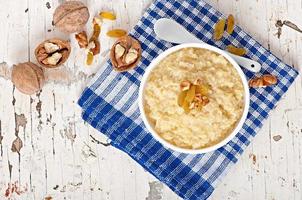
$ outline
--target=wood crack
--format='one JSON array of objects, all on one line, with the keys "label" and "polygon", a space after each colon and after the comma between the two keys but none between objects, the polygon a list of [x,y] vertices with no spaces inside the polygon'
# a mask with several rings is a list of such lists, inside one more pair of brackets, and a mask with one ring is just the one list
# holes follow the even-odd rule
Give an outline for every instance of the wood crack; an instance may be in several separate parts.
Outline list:
[{"label": "wood crack", "polygon": [[97,144],[100,144],[106,147],[111,145],[110,142],[104,143],[106,142],[102,142],[98,140],[94,137],[91,135],[89,135],[92,140],[90,141]]},{"label": "wood crack", "polygon": [[280,38],[282,33],[282,27],[285,26],[286,26],[297,32],[302,33],[302,29],[300,28],[294,23],[288,20],[283,20],[285,21],[279,20],[277,20],[275,24],[275,25],[277,28],[278,29],[276,34],[278,38]]},{"label": "wood crack", "polygon": [[3,147],[2,142],[3,138],[2,133],[2,123],[0,119],[0,154],[2,158],[3,156]]}]

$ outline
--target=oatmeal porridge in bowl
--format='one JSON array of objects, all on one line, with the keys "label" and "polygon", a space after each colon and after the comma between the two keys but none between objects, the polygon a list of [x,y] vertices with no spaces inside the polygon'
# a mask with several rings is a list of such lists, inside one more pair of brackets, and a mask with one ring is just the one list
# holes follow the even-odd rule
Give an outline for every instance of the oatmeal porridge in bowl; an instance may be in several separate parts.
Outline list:
[{"label": "oatmeal porridge in bowl", "polygon": [[147,128],[155,138],[165,146],[177,151],[185,153],[203,153],[215,150],[229,142],[238,132],[241,128],[246,118],[249,106],[249,91],[247,82],[244,74],[236,62],[222,51],[215,47],[205,44],[184,44],[173,47],[167,50],[154,59],[146,71],[142,79],[139,94],[139,106],[142,118]]}]

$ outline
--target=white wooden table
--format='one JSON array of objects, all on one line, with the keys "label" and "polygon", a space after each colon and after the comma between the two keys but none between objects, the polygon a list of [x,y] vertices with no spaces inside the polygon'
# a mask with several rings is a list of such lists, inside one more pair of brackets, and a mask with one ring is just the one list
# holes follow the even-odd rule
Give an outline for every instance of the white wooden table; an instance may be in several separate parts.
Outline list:
[{"label": "white wooden table", "polygon": [[[0,88],[0,199],[20,199],[25,200],[56,199],[89,199],[132,200],[179,199],[172,191],[146,172],[127,155],[108,145],[105,137],[82,121],[77,100],[85,84],[97,69],[97,65],[90,67],[84,67],[80,51],[74,50],[66,66],[46,72],[49,80],[39,95],[25,96],[15,89],[8,78],[11,64],[30,60],[35,62],[33,51],[37,44],[45,39],[56,36],[68,39],[69,36],[58,32],[52,28],[52,13],[59,2],[55,0],[12,0],[8,1],[0,0]],[[213,194],[210,199],[302,199],[302,95],[301,76],[300,75],[287,94],[272,113],[269,119],[237,164],[222,181]],[[301,28],[302,0],[269,0],[265,1],[227,0],[208,1],[225,14],[233,13],[238,24],[284,61],[298,69],[302,63],[302,34],[284,25],[278,32],[277,21],[289,20]],[[107,23],[104,28],[117,27],[129,30],[134,26],[145,8],[150,4],[151,0],[86,0],[92,15],[101,10],[114,10],[118,16],[117,22]],[[24,145],[19,154],[11,151],[12,143],[18,134]],[[101,41],[103,56],[114,41],[103,36]],[[5,198],[5,193],[9,183],[15,190]],[[70,36],[75,48],[74,36]],[[99,63],[106,58],[100,57]]]}]

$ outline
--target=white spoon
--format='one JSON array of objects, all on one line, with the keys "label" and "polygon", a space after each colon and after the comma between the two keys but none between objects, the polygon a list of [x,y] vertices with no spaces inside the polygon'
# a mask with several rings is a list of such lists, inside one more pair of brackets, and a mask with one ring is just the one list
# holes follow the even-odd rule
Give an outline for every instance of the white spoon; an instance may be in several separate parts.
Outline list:
[{"label": "white spoon", "polygon": [[[171,19],[165,18],[160,18],[162,19],[157,20],[154,26],[154,30],[157,36],[158,37],[163,40],[173,43],[179,44],[186,43],[204,43],[204,42],[200,40],[175,21]],[[250,59],[232,54],[228,52],[225,52],[229,55],[241,66],[253,72],[259,72],[261,69],[261,64],[257,62]]]}]

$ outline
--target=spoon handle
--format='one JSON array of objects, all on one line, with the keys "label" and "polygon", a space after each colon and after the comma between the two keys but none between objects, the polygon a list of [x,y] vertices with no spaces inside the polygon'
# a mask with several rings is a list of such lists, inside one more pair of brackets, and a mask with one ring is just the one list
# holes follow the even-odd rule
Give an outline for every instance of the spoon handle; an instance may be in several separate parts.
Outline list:
[{"label": "spoon handle", "polygon": [[261,70],[261,66],[260,63],[257,62],[248,58],[240,56],[238,56],[234,54],[230,53],[226,51],[225,51],[228,55],[234,59],[239,65],[248,70],[256,73],[260,71]]},{"label": "spoon handle", "polygon": [[[204,43],[204,42],[196,37],[196,36],[189,32],[181,25],[175,21],[171,19],[166,18],[162,18],[157,20],[154,26],[154,30],[158,38],[159,38],[166,41],[179,44],[186,43]],[[261,64],[248,58],[243,57],[232,54],[228,52],[225,52],[229,55],[242,67],[255,73],[261,71]]]}]

